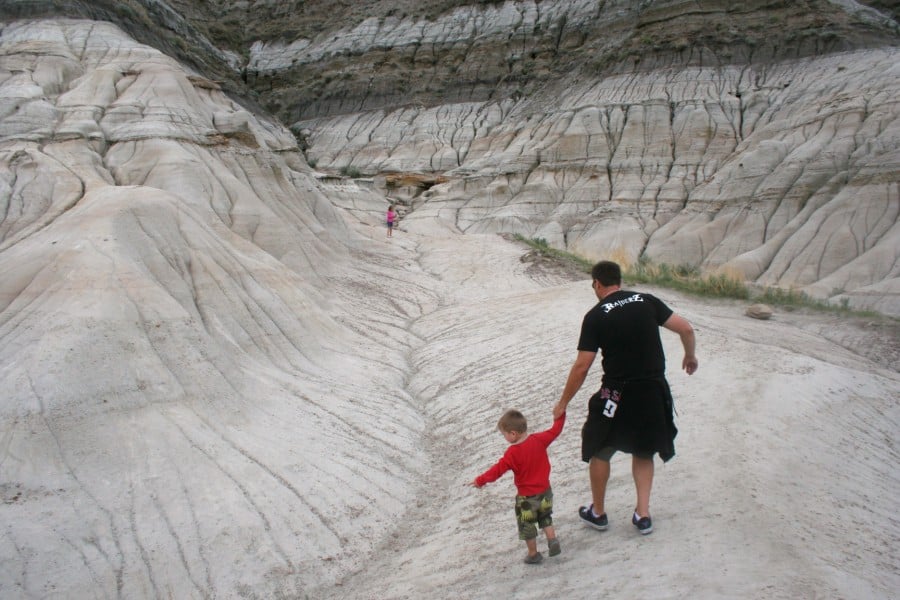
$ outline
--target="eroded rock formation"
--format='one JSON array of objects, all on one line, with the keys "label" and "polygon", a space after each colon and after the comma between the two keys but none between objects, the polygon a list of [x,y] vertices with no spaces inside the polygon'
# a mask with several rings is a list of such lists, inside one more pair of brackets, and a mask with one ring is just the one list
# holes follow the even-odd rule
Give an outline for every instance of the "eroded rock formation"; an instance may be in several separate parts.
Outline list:
[{"label": "eroded rock formation", "polygon": [[[792,37],[784,31],[764,42],[754,37],[771,33],[775,21],[797,25],[811,14],[788,10],[766,13],[760,4],[735,12],[708,2],[696,11],[679,2],[662,3],[623,14],[594,4],[516,3],[458,8],[449,16],[412,27],[372,17],[348,34],[327,40],[254,46],[249,67],[285,77],[300,64],[320,65],[343,56],[345,74],[391,49],[395,57],[411,48],[447,60],[446,48],[464,40],[481,49],[502,31],[515,30],[534,45],[553,23],[593,40],[579,43],[582,58],[593,44],[627,45],[636,35],[658,36],[667,23],[667,41],[657,43],[629,68],[621,60],[600,77],[583,66],[529,80],[529,92],[511,92],[498,82],[485,94],[457,81],[466,102],[451,96],[435,107],[426,95],[410,93],[420,103],[401,106],[383,99],[372,102],[392,106],[371,111],[346,88],[338,104],[320,110],[345,114],[297,121],[292,128],[306,132],[307,156],[320,169],[352,168],[366,174],[401,172],[438,173],[450,180],[415,199],[412,221],[433,226],[435,218],[462,232],[517,232],[591,258],[614,256],[630,262],[645,257],[660,262],[692,265],[854,306],[898,314],[900,234],[898,60],[896,22],[859,4],[829,5],[816,36]],[[714,30],[725,13],[737,21],[709,47],[694,40],[676,52],[672,32],[693,32],[703,23]],[[529,62],[522,53],[499,41],[489,47],[505,57],[513,70]],[[394,90],[422,75],[421,67],[410,67],[398,76]],[[291,86],[286,82],[269,98],[275,108]],[[493,65],[498,60],[474,53],[470,65]],[[367,90],[377,95],[379,69],[368,65],[374,75]],[[728,52],[721,45],[733,38],[742,40]],[[554,65],[566,64],[557,52]]]},{"label": "eroded rock formation", "polygon": [[[441,597],[448,579],[430,579],[448,538],[467,548],[479,518],[500,504],[467,496],[443,511],[473,457],[494,456],[487,433],[507,392],[543,411],[548,384],[571,360],[573,334],[557,324],[582,310],[586,288],[561,286],[553,273],[527,277],[520,250],[493,236],[432,236],[419,234],[520,232],[587,255],[696,264],[897,314],[898,160],[896,19],[854,2],[749,2],[736,9],[724,2],[245,2],[18,0],[0,6],[0,514],[0,597],[52,596],[191,597],[345,595],[337,583],[370,561],[381,588],[419,597]],[[771,409],[747,415],[736,402],[722,412],[719,389],[697,392],[705,426],[718,433],[693,456],[705,456],[735,439],[729,425],[749,422],[740,439],[762,437],[792,458],[801,446],[812,487],[836,480],[847,498],[866,488],[876,500],[840,513],[867,535],[793,547],[824,515],[791,515],[789,489],[763,464],[728,474],[751,486],[725,508],[751,516],[740,535],[751,539],[762,519],[781,535],[778,556],[752,551],[740,587],[752,596],[768,576],[798,597],[823,589],[835,596],[897,589],[887,548],[897,532],[876,519],[897,495],[888,449],[897,376],[844,349],[871,339],[857,333],[808,351],[821,332],[766,337],[766,373],[779,373],[772,390],[759,377],[756,321],[735,333],[698,310],[724,372],[741,374],[740,391]],[[498,574],[506,565],[495,540],[488,553],[455,555],[450,581],[459,597],[472,597],[473,570]],[[828,454],[847,402],[859,402],[850,431],[876,450],[862,469]],[[386,195],[403,200],[407,238],[379,247]],[[559,470],[561,490],[572,503],[584,475],[577,461]],[[714,544],[692,539],[713,561],[734,547],[727,535]],[[519,330],[537,322],[541,342],[522,355]],[[722,474],[697,460],[688,467],[716,484]],[[779,391],[799,385],[809,385],[786,410]],[[697,596],[705,582],[686,580],[678,588],[685,597]],[[368,572],[351,585],[358,598],[370,593]],[[772,506],[748,506],[759,484]],[[583,574],[595,556],[584,552],[571,565]],[[581,580],[565,590],[573,597],[594,593]],[[386,536],[410,523],[397,550]],[[648,598],[663,593],[654,580],[638,590]],[[703,530],[687,517],[676,537]],[[514,573],[489,583],[507,592]],[[268,105],[295,133],[256,107]],[[750,547],[771,550],[770,539],[756,537]],[[678,498],[697,497],[685,479]],[[828,572],[798,582],[796,572]]]},{"label": "eroded rock formation", "polygon": [[252,109],[257,99],[293,129],[310,164],[325,172],[360,173],[379,182],[397,172],[449,180],[408,202],[416,222],[467,231],[500,231],[545,238],[552,244],[592,258],[603,256],[682,263],[865,308],[899,315],[897,250],[898,182],[897,51],[900,32],[895,10],[885,3],[819,0],[803,3],[756,0],[749,2],[659,0],[652,2],[470,2],[443,0],[428,2],[258,2],[251,5],[220,0],[208,3],[139,1],[84,3],[13,2],[14,17],[70,14],[115,20],[143,41],[152,40],[221,84],[231,98]]},{"label": "eroded rock formation", "polygon": [[[351,261],[358,240],[313,178],[288,130],[245,110],[208,81],[152,48],[138,44],[111,23],[46,19],[5,24],[0,37],[0,410],[2,526],[0,594],[6,598],[40,596],[206,597],[242,593],[269,596],[332,579],[356,557],[344,550],[350,537],[362,552],[379,538],[362,534],[385,525],[389,508],[407,501],[423,459],[414,451],[422,422],[396,385],[405,355],[390,339],[392,305],[380,301],[379,281],[369,285],[365,297],[336,293],[328,280],[377,278],[378,266]],[[386,452],[392,458],[391,475],[355,466]],[[353,521],[329,518],[362,504],[371,509]],[[366,382],[364,411],[354,406],[361,396],[360,377]],[[403,283],[393,283],[389,294],[409,295]],[[386,426],[379,415],[390,415],[391,438],[379,433]],[[365,328],[346,316],[366,314]],[[334,473],[355,471],[345,482]],[[365,494],[384,485],[376,499]]]}]

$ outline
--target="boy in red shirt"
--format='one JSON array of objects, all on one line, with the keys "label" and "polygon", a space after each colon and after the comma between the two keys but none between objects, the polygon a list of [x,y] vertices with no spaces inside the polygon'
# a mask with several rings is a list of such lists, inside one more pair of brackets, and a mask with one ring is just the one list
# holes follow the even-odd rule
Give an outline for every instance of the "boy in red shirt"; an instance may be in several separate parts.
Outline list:
[{"label": "boy in red shirt", "polygon": [[512,470],[517,491],[515,510],[520,539],[526,542],[528,553],[525,559],[526,564],[538,564],[544,559],[536,546],[537,526],[543,529],[547,539],[549,556],[555,556],[562,552],[552,522],[552,491],[549,480],[551,468],[546,449],[562,431],[565,421],[565,411],[556,419],[550,429],[538,433],[528,434],[526,418],[518,410],[508,410],[499,420],[498,429],[510,445],[502,457],[496,464],[473,480],[470,485],[479,488],[498,479],[508,470]]}]

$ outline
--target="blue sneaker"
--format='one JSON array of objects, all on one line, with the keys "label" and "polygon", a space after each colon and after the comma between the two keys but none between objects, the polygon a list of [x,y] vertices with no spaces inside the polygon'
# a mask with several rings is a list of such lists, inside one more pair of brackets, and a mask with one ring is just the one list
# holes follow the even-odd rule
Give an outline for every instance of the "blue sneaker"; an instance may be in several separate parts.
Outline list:
[{"label": "blue sneaker", "polygon": [[632,523],[638,530],[642,535],[646,535],[652,533],[652,521],[649,516],[645,517],[640,517],[636,512],[633,514]]},{"label": "blue sneaker", "polygon": [[593,515],[593,503],[589,506],[584,506],[580,507],[579,512],[580,517],[586,525],[595,529],[602,531],[608,529],[608,519],[606,513],[604,513],[598,517]]}]

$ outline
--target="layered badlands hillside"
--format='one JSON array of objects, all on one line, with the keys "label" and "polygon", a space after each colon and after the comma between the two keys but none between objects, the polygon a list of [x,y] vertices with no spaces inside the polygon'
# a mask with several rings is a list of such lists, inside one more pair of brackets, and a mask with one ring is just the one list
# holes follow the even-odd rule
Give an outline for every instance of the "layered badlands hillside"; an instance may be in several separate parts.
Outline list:
[{"label": "layered badlands hillside", "polygon": [[[578,322],[593,300],[587,283],[522,260],[525,251],[494,233],[521,232],[582,253],[726,268],[761,283],[793,286],[897,315],[897,82],[894,16],[854,2],[816,3],[828,27],[770,47],[757,64],[738,43],[735,63],[708,64],[706,51],[691,51],[675,62],[663,37],[657,58],[633,61],[643,33],[690,14],[689,23],[740,15],[709,3],[595,3],[589,13],[633,47],[589,64],[574,49],[606,44],[578,18],[587,3],[373,3],[374,23],[354,3],[20,2],[0,6],[0,500],[0,597],[545,598],[547,588],[522,569],[510,516],[508,480],[478,496],[463,485],[503,451],[493,425],[502,409],[518,404],[543,428],[573,356]],[[765,324],[742,317],[744,306],[655,291],[697,325],[702,369],[692,379],[680,374],[678,340],[665,338],[679,410],[679,458],[661,471],[651,544],[638,544],[627,522],[631,494],[626,465],[617,463],[610,496],[615,525],[604,539],[578,527],[573,514],[588,489],[576,447],[586,399],[573,401],[568,429],[554,447],[554,479],[564,554],[543,572],[561,597],[596,598],[598,581],[614,597],[891,597],[900,584],[896,553],[898,347],[894,322],[781,312]],[[467,67],[485,63],[484,82],[443,102],[408,72],[421,96],[343,110],[332,101],[291,118],[259,84],[277,81],[283,62],[371,57],[372,31],[386,54],[458,28],[455,45],[506,37],[494,53],[465,54]],[[512,26],[552,32],[560,49],[543,74],[517,91],[496,78],[497,56],[518,70]],[[380,222],[389,197],[405,203],[401,230],[389,243]],[[332,8],[314,36],[289,17]],[[243,35],[232,39],[216,11],[248,17]],[[795,3],[748,3],[756,19]],[[278,35],[253,36],[260,23],[279,21]]]},{"label": "layered badlands hillside", "polygon": [[[287,118],[308,147],[306,156],[318,169],[371,175],[384,193],[410,205],[412,222],[466,232],[510,232],[547,240],[553,245],[593,259],[612,255],[631,263],[642,258],[732,275],[763,286],[797,290],[836,302],[898,315],[900,231],[900,120],[897,23],[857,3],[822,3],[820,12],[755,3],[730,11],[714,3],[655,2],[640,10],[593,3],[543,3],[461,7],[434,22],[408,17],[370,18],[333,36],[253,45],[248,71],[275,86],[266,99]],[[292,84],[291,75],[323,65],[334,65],[317,90],[325,96],[285,105],[292,92],[310,85],[309,77]],[[380,184],[385,173],[439,174],[446,183],[403,190]],[[457,72],[452,92],[435,92],[453,78],[441,69]],[[555,42],[551,59],[542,58],[550,31]],[[509,69],[500,76],[489,69],[504,60]]]},{"label": "layered badlands hillside", "polygon": [[[16,0],[5,11],[16,18],[63,15],[113,20],[136,38],[188,63],[251,111],[264,106],[294,131],[309,163],[327,174],[349,173],[375,179],[376,191],[404,204],[414,221],[466,232],[503,232],[543,238],[555,246],[592,258],[615,256],[627,262],[644,259],[729,274],[760,286],[796,290],[836,303],[898,315],[898,302],[898,163],[897,52],[900,30],[895,7],[889,3],[840,0],[722,2],[717,0],[464,2],[459,0],[351,2],[167,2],[135,0],[97,2]],[[386,176],[419,175],[428,184],[398,189],[384,184]]]}]

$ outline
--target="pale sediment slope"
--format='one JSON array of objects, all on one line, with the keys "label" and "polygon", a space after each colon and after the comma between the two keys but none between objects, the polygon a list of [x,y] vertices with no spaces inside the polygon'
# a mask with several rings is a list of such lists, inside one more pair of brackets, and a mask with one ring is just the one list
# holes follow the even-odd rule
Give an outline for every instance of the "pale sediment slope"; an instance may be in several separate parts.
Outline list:
[{"label": "pale sediment slope", "polygon": [[[390,282],[373,259],[358,267],[352,260],[358,240],[309,174],[287,130],[249,115],[215,88],[156,51],[133,42],[111,25],[68,20],[7,25],[1,41],[3,119],[0,123],[0,187],[3,203],[0,242],[0,477],[2,540],[0,544],[0,597],[162,596],[201,597],[300,590],[345,571],[373,544],[392,513],[408,502],[425,458],[416,451],[424,421],[402,389],[407,335],[394,321],[398,305],[415,314],[417,306],[391,300],[391,295],[412,296],[405,281]],[[364,298],[355,286],[370,279]],[[332,515],[362,514],[352,522]]]},{"label": "pale sediment slope", "polygon": [[546,597],[596,598],[598,581],[612,595],[657,597],[888,597],[900,586],[895,549],[900,530],[895,512],[899,374],[867,356],[888,354],[897,336],[883,338],[885,351],[857,349],[865,337],[852,323],[781,312],[770,322],[750,321],[734,303],[706,303],[658,292],[698,327],[701,369],[692,379],[679,374],[677,340],[666,337],[679,413],[679,457],[660,471],[654,506],[656,533],[637,540],[627,522],[632,500],[627,468],[618,461],[610,495],[613,527],[604,537],[578,527],[573,513],[588,491],[576,450],[586,391],[572,406],[569,426],[552,450],[563,556],[526,572],[512,522],[510,480],[477,492],[462,485],[504,450],[493,424],[502,409],[517,404],[543,428],[575,352],[578,323],[593,301],[589,286],[520,261],[523,250],[497,236],[451,234],[441,220],[412,220],[388,242],[380,223],[386,200],[354,183],[326,184],[316,181],[286,129],[248,113],[203,79],[107,25],[76,20],[6,24],[0,36],[0,461],[0,597],[248,597],[345,598]]},{"label": "pale sediment slope", "polygon": [[[419,263],[450,289],[453,301],[411,323],[411,331],[425,341],[415,356],[409,388],[418,401],[429,424],[426,451],[433,459],[415,503],[382,542],[375,556],[337,587],[315,591],[326,598],[546,598],[548,589],[561,598],[595,598],[599,588],[609,597],[784,598],[810,597],[889,598],[900,581],[894,545],[900,531],[893,500],[900,486],[895,465],[900,376],[819,334],[830,317],[780,312],[768,323],[748,319],[739,303],[703,301],[652,289],[697,326],[701,370],[691,378],[680,372],[681,348],[676,336],[663,332],[680,429],[675,460],[659,468],[653,507],[655,532],[642,539],[629,523],[634,501],[628,458],[616,457],[608,504],[613,524],[605,534],[581,527],[575,509],[589,498],[585,465],[579,461],[579,433],[590,391],[584,389],[572,404],[565,432],[551,448],[557,529],[563,541],[563,554],[537,567],[521,564],[525,546],[516,539],[511,475],[480,491],[464,485],[498,458],[506,446],[494,427],[501,411],[514,406],[526,411],[534,428],[545,429],[575,352],[580,318],[594,301],[588,280],[567,283],[543,279],[538,287],[523,286],[524,271],[513,255],[500,262],[505,243],[480,236],[416,240]],[[865,324],[846,321],[838,326],[852,340]],[[881,350],[896,353],[896,329]],[[600,382],[595,372],[587,387],[593,389]]]}]

